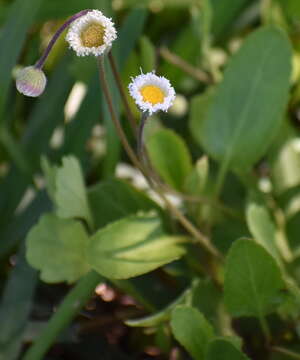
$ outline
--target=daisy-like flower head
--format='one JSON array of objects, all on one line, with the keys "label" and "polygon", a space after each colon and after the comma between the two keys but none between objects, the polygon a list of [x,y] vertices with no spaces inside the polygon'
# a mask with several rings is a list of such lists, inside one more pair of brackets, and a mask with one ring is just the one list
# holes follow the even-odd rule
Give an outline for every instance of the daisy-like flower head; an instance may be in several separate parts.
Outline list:
[{"label": "daisy-like flower head", "polygon": [[71,48],[75,51],[78,56],[82,56],[91,55],[100,56],[111,48],[112,43],[117,37],[116,28],[115,30],[114,24],[111,20],[103,15],[101,11],[97,10],[92,10],[80,17],[72,23],[66,36],[66,38]]},{"label": "daisy-like flower head", "polygon": [[16,87],[19,92],[27,96],[33,97],[37,97],[42,94],[45,88],[47,81],[46,77],[43,71],[33,66],[28,66],[18,71],[16,78]]},{"label": "daisy-like flower head", "polygon": [[156,112],[161,110],[166,112],[172,104],[175,98],[175,92],[168,79],[162,76],[158,76],[153,72],[149,73],[136,76],[138,77],[132,78],[132,82],[128,86],[130,94],[133,98],[138,107],[144,112],[148,112],[150,116],[151,115]]}]

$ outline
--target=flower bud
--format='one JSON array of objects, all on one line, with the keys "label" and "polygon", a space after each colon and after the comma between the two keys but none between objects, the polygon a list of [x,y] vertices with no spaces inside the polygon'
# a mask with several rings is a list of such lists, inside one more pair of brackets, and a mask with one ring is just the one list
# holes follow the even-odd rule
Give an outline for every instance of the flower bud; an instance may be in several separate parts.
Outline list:
[{"label": "flower bud", "polygon": [[19,92],[27,96],[33,97],[37,97],[42,94],[45,88],[47,81],[45,74],[42,70],[33,66],[29,66],[24,68],[17,73],[16,80],[16,87]]}]

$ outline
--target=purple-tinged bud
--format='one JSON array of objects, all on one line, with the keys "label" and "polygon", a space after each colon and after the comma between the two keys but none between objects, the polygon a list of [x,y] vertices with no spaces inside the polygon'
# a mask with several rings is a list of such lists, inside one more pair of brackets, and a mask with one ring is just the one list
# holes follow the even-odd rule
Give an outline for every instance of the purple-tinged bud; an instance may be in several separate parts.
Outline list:
[{"label": "purple-tinged bud", "polygon": [[42,70],[33,66],[28,66],[19,71],[18,72],[16,78],[16,87],[19,92],[27,96],[33,97],[37,97],[42,94],[45,88],[47,81],[45,74]]}]

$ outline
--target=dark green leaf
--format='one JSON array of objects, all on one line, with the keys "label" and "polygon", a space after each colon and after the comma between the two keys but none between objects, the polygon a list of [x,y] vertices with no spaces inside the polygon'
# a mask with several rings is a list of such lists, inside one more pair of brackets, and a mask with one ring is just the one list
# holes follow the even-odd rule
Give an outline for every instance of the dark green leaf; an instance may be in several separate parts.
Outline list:
[{"label": "dark green leaf", "polygon": [[251,240],[241,239],[234,243],[229,252],[226,264],[224,288],[224,297],[225,303],[230,313],[234,316],[254,316],[261,317],[274,310],[274,305],[278,302],[279,292],[284,286],[281,273],[279,268],[272,256],[260,245]]},{"label": "dark green leaf", "polygon": [[7,95],[12,79],[12,68],[16,63],[26,37],[27,32],[33,21],[43,1],[44,0],[34,0],[30,1],[16,0],[12,4],[7,21],[0,33],[0,49],[1,47],[0,59],[0,122],[4,121],[3,113]]},{"label": "dark green leaf", "polygon": [[23,336],[31,308],[31,305],[37,278],[37,273],[26,262],[24,255],[24,250],[22,246],[17,256],[17,263],[11,272],[5,287],[3,297],[0,306],[0,319],[1,323],[0,342],[0,360],[13,360],[17,358],[22,345]]},{"label": "dark green leaf", "polygon": [[209,345],[206,357],[205,359],[208,360],[245,360],[249,359],[246,355],[242,353],[239,349],[232,344],[232,342],[224,339],[214,339]]},{"label": "dark green leaf", "polygon": [[172,314],[171,325],[172,331],[175,337],[186,349],[192,356],[196,360],[204,360],[206,351],[208,344],[214,336],[214,332],[212,327],[198,310],[192,307],[183,305],[179,305],[173,310]]},{"label": "dark green leaf", "polygon": [[216,159],[222,162],[225,169],[229,167],[244,171],[249,169],[265,152],[272,141],[279,128],[287,101],[291,71],[291,49],[288,39],[284,33],[274,27],[265,27],[251,34],[231,61],[226,70],[223,81],[219,86],[214,97],[207,116],[199,124],[197,138],[201,138],[201,143],[208,153]]},{"label": "dark green leaf", "polygon": [[143,193],[124,181],[116,179],[110,179],[93,186],[88,192],[88,198],[95,223],[95,227],[98,229],[113,221],[117,220],[125,216],[136,213],[141,210],[146,211],[154,209],[159,210],[159,206],[151,200]]},{"label": "dark green leaf", "polygon": [[168,129],[162,129],[157,131],[148,139],[146,144],[150,159],[153,166],[164,181],[173,187],[178,190],[183,190],[186,178],[192,170],[191,156],[186,145],[180,136]]}]

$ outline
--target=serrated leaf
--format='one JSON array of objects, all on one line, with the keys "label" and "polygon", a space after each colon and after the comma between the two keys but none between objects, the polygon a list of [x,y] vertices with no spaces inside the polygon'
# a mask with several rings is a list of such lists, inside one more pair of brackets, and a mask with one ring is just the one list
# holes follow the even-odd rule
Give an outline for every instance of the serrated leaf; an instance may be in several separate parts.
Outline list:
[{"label": "serrated leaf", "polygon": [[116,279],[125,279],[146,273],[174,260],[180,258],[185,252],[181,244],[188,240],[181,236],[169,236],[163,233],[158,216],[142,215],[139,216],[131,216],[115,222],[100,230],[91,238],[88,249],[88,260],[92,267],[101,274],[106,277]]},{"label": "serrated leaf", "polygon": [[166,129],[162,129],[157,131],[148,139],[146,144],[150,159],[153,166],[164,181],[173,187],[178,190],[183,190],[186,177],[191,172],[192,168],[191,156],[186,145],[181,137],[171,130]]},{"label": "serrated leaf", "polygon": [[245,360],[249,359],[246,355],[241,352],[231,341],[223,339],[215,339],[209,344],[207,354],[205,359],[208,360]]},{"label": "serrated leaf", "polygon": [[55,201],[57,208],[57,215],[63,218],[80,218],[85,219],[90,226],[93,227],[93,221],[89,206],[83,177],[79,162],[74,156],[67,156],[62,159],[62,165],[56,172],[56,181],[55,186],[56,190],[55,195]]},{"label": "serrated leaf", "polygon": [[90,269],[86,259],[86,251],[89,240],[86,232],[83,226],[80,222],[70,219],[63,219],[59,218],[53,214],[46,214],[41,217],[37,225],[32,228],[26,239],[27,248],[26,257],[31,266],[41,271],[40,277],[43,281],[51,283],[66,281],[70,283],[76,281]]},{"label": "serrated leaf", "polygon": [[260,245],[251,240],[243,239],[235,241],[230,250],[226,263],[224,287],[224,301],[230,313],[234,316],[254,316],[261,317],[274,310],[274,306],[279,299],[279,292],[284,286],[282,275],[278,266],[272,256]]},{"label": "serrated leaf", "polygon": [[180,305],[175,308],[172,313],[171,325],[172,331],[175,337],[185,348],[191,355],[195,360],[204,360],[206,351],[208,344],[212,339],[214,335],[214,332],[212,327],[200,312],[196,309],[190,306]]},{"label": "serrated leaf", "polygon": [[218,87],[207,116],[199,123],[197,138],[201,138],[201,144],[212,157],[222,162],[225,169],[230,167],[240,171],[246,171],[264,154],[279,129],[283,114],[288,99],[289,85],[291,73],[291,48],[287,36],[281,31],[274,27],[264,27],[252,33],[245,41],[241,48],[234,56],[226,69],[223,80]]}]

